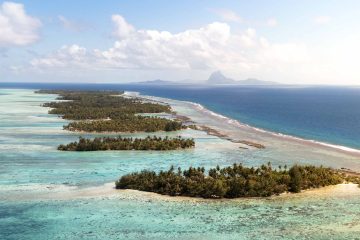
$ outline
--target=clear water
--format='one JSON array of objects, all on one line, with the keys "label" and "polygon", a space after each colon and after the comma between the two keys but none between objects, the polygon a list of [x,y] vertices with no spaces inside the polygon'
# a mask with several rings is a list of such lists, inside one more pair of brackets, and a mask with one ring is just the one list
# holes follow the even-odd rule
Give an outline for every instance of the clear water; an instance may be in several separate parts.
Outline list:
[{"label": "clear water", "polygon": [[[274,165],[286,163],[290,165],[298,161],[313,163],[328,163],[335,166],[359,167],[360,157],[325,149],[289,142],[260,135],[258,139],[270,144],[266,151],[252,150],[244,151],[235,144],[198,131],[189,130],[167,134],[174,136],[195,137],[197,147],[192,150],[160,152],[96,152],[72,153],[55,151],[58,144],[72,141],[78,138],[79,134],[63,131],[62,126],[67,122],[57,117],[47,114],[47,109],[40,107],[41,103],[53,100],[56,96],[34,94],[33,90],[11,89],[0,89],[0,239],[249,239],[356,239],[360,232],[360,191],[356,188],[340,188],[329,193],[304,194],[288,197],[265,199],[226,201],[177,201],[172,199],[131,192],[114,191],[105,184],[114,182],[121,175],[144,168],[156,170],[168,169],[170,165],[185,167],[192,165],[210,167],[217,165],[223,166],[238,162],[251,166],[257,166],[271,159]],[[216,119],[208,118],[186,104],[174,101],[174,107],[181,113],[193,115],[194,119],[216,125]],[[305,146],[309,153],[304,154]],[[228,131],[237,132],[229,127]],[[291,155],[295,158],[283,157]],[[285,147],[286,151],[279,151]]]},{"label": "clear water", "polygon": [[360,149],[360,87],[317,87],[311,86],[307,87],[291,86],[278,87],[224,86],[207,87],[203,86],[188,86],[184,85],[176,86],[167,85],[163,86],[149,85],[97,84],[36,84],[32,83],[26,84],[2,83],[0,86],[16,87],[72,89],[112,89],[138,91],[144,94],[200,103],[210,110],[251,125],[271,131],[334,144]]},{"label": "clear water", "polygon": [[100,198],[81,200],[29,202],[25,203],[5,203],[0,210],[2,217],[0,228],[6,239],[358,239],[360,232],[360,194],[348,196],[342,193],[342,196],[304,196],[299,199],[273,200],[259,200],[220,202],[179,202],[159,200],[154,200],[150,198]]}]

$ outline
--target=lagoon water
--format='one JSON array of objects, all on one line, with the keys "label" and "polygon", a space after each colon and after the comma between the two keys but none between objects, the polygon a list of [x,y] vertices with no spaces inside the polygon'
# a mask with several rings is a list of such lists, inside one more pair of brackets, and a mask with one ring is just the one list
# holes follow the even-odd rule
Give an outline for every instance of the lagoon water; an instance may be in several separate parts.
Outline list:
[{"label": "lagoon water", "polygon": [[253,167],[271,161],[273,165],[301,163],[321,164],[337,167],[346,167],[360,171],[360,158],[358,153],[292,139],[257,131],[249,127],[229,124],[228,119],[223,119],[191,103],[159,98],[154,99],[168,102],[181,114],[191,116],[194,121],[222,130],[233,138],[251,140],[263,143],[267,146],[266,150],[248,149],[239,149],[239,145],[199,131],[189,130],[166,134],[172,136],[181,135],[185,137],[195,137],[196,148],[182,151],[150,152],[135,151],[127,152],[60,152],[56,150],[57,145],[78,139],[79,134],[63,131],[62,127],[66,121],[47,113],[48,109],[41,107],[42,103],[54,100],[56,96],[35,94],[32,89],[0,89],[0,239],[258,239],[356,239],[360,234],[360,191],[356,186],[348,185],[294,195],[262,199],[249,199],[225,201],[214,201],[178,199],[129,191],[117,191],[112,189],[113,182],[121,175],[144,168],[156,170],[168,169],[170,165],[185,167],[192,166],[212,167],[216,165],[225,166],[236,162]]}]

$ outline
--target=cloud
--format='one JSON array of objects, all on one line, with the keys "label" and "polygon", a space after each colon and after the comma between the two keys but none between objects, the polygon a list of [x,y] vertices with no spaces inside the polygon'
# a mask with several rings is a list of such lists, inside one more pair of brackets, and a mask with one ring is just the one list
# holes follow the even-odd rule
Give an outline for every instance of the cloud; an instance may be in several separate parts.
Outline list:
[{"label": "cloud", "polygon": [[44,68],[69,67],[86,67],[90,66],[89,63],[90,57],[87,53],[86,49],[75,44],[70,46],[65,45],[55,52],[51,54],[46,57],[32,59],[30,63],[33,66],[40,66]]},{"label": "cloud", "polygon": [[36,42],[39,38],[38,31],[42,24],[39,19],[29,16],[25,13],[24,5],[16,3],[10,2],[5,2],[0,5],[0,46],[6,46],[15,45],[22,46],[30,44]]},{"label": "cloud", "polygon": [[319,25],[323,25],[329,23],[331,20],[332,19],[328,16],[318,16],[314,18],[314,23]]},{"label": "cloud", "polygon": [[306,46],[294,43],[278,44],[271,43],[265,38],[258,35],[255,29],[249,28],[239,33],[233,33],[228,23],[214,22],[197,29],[190,29],[176,33],[155,30],[137,29],[129,23],[120,15],[113,15],[112,19],[114,26],[114,35],[117,39],[111,48],[103,50],[97,49],[87,49],[76,44],[64,46],[52,53],[44,56],[36,57],[30,62],[31,68],[41,71],[51,70],[56,71],[69,69],[78,71],[82,69],[89,72],[97,70],[116,69],[159,70],[204,71],[220,69],[230,73],[256,73],[264,69],[282,71],[289,64],[295,64],[306,59]]},{"label": "cloud", "polygon": [[113,31],[113,35],[116,37],[120,38],[120,39],[128,37],[133,33],[135,32],[135,28],[124,19],[121,15],[113,15],[112,18],[113,23],[114,21],[115,26],[115,30]]},{"label": "cloud", "polygon": [[228,9],[212,9],[211,11],[213,12],[220,17],[221,17],[222,20],[228,22],[235,22],[242,23],[243,21],[243,19],[233,11]]},{"label": "cloud", "polygon": [[58,18],[58,20],[63,27],[67,30],[75,32],[81,32],[86,30],[90,28],[90,27],[83,23],[75,21],[70,20],[67,18],[61,15],[59,15]]}]

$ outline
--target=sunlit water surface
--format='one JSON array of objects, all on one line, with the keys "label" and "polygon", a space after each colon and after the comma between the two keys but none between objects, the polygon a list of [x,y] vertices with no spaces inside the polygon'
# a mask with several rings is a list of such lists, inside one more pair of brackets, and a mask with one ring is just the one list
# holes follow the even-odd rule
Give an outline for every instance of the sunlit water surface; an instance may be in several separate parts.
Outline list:
[{"label": "sunlit water surface", "polygon": [[[288,149],[285,141],[271,141],[270,137],[260,136],[253,139],[269,144],[269,148],[263,151],[254,149],[246,150],[238,148],[237,144],[211,136],[199,131],[189,130],[161,135],[192,137],[196,139],[196,148],[191,150],[158,152],[127,151],[123,152],[60,152],[55,149],[60,144],[76,140],[80,134],[63,131],[62,126],[68,122],[56,116],[46,114],[48,109],[41,107],[42,103],[54,100],[56,96],[35,94],[30,90],[0,89],[0,239],[356,239],[360,234],[360,191],[351,185],[319,194],[301,194],[296,196],[232,201],[209,201],[189,200],[179,201],[154,195],[120,191],[114,192],[111,188],[112,183],[121,175],[142,169],[162,170],[167,169],[172,165],[183,167],[196,166],[213,167],[217,165],[224,166],[237,162],[250,166],[257,166],[270,160],[275,165],[302,162],[316,164],[327,164],[336,167],[342,166],[360,169],[358,157],[310,146],[308,154],[300,154],[303,149],[301,144],[290,143]],[[192,114],[195,120],[205,120],[194,110],[184,103],[174,102],[174,106],[178,112]],[[281,147],[285,147],[284,157],[281,157]],[[240,137],[250,137],[250,132]],[[208,118],[207,123],[217,120]],[[111,190],[102,192],[102,188]],[[134,134],[139,137],[145,134]]]}]

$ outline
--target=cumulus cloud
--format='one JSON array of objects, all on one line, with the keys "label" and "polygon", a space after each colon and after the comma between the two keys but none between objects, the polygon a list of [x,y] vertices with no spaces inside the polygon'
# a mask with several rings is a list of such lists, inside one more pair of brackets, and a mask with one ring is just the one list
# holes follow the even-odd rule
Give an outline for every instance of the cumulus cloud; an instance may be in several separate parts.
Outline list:
[{"label": "cumulus cloud", "polygon": [[39,39],[38,31],[41,26],[41,23],[39,19],[32,17],[27,15],[25,11],[24,5],[16,3],[10,2],[5,2],[0,5],[0,46],[19,45],[21,46],[33,43]]},{"label": "cumulus cloud", "polygon": [[130,24],[120,15],[113,15],[112,17],[112,21],[113,21],[115,25],[115,29],[113,33],[114,36],[120,38],[120,39],[129,37],[131,34],[135,32],[135,28]]},{"label": "cumulus cloud", "polygon": [[31,67],[42,70],[52,68],[80,68],[93,70],[98,69],[168,69],[191,70],[205,70],[220,69],[230,72],[255,72],[262,68],[275,68],[284,67],[284,63],[289,64],[301,61],[306,57],[306,47],[298,44],[272,44],[265,38],[258,35],[255,29],[249,28],[240,33],[233,33],[228,23],[214,22],[197,29],[191,29],[176,33],[155,30],[137,29],[129,23],[120,15],[113,15],[112,20],[114,24],[114,35],[117,39],[112,47],[104,50],[96,49],[90,50],[77,45],[65,46],[48,55],[34,58],[31,62]]},{"label": "cumulus cloud", "polygon": [[34,66],[40,66],[46,68],[51,67],[49,68],[58,67],[69,67],[73,66],[80,67],[85,67],[89,66],[89,63],[90,57],[87,53],[87,50],[84,48],[74,44],[74,45],[69,46],[65,45],[58,50],[52,54],[46,57],[40,58],[36,58],[31,61],[31,65]]}]

